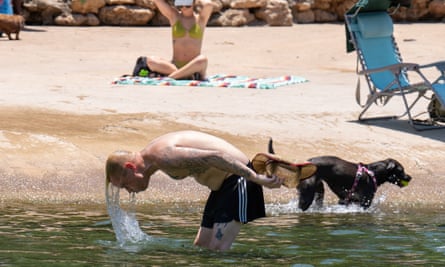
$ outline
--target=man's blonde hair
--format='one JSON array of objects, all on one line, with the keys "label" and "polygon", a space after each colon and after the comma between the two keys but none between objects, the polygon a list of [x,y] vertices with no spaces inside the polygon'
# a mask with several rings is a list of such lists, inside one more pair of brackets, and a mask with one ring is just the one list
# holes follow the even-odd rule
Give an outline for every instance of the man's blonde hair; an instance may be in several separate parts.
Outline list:
[{"label": "man's blonde hair", "polygon": [[111,181],[111,177],[113,176],[120,175],[124,172],[125,168],[124,166],[125,162],[132,160],[133,156],[133,153],[129,151],[120,150],[114,152],[110,154],[106,162],[105,169],[106,175],[106,186],[107,190]]}]

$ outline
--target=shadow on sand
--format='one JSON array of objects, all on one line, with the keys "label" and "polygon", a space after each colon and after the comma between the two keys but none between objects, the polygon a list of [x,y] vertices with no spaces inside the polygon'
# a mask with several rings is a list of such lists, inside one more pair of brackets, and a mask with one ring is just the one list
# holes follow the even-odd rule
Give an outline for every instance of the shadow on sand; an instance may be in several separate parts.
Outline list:
[{"label": "shadow on sand", "polygon": [[34,28],[27,26],[25,26],[22,30],[22,31],[31,32],[47,32],[47,30],[39,28]]},{"label": "shadow on sand", "polygon": [[409,124],[408,120],[398,119],[391,119],[387,120],[374,120],[364,121],[352,120],[348,122],[354,123],[374,126],[393,130],[420,136],[434,140],[445,142],[445,128],[438,129],[434,129],[419,131],[415,129]]}]

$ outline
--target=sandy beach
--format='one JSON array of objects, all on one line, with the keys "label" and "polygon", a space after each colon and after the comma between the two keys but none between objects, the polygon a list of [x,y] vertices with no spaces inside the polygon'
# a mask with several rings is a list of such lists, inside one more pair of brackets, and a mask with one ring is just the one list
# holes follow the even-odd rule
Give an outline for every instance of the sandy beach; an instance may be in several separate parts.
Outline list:
[{"label": "sandy beach", "polygon": [[[208,74],[226,74],[245,75],[258,78],[291,75],[304,76],[309,82],[267,90],[253,89],[112,85],[112,81],[122,75],[131,73],[136,58],[141,55],[153,54],[169,58],[171,53],[170,28],[130,27],[53,27],[27,26],[19,42],[0,38],[0,55],[2,62],[0,85],[0,201],[6,203],[12,200],[66,202],[102,202],[104,198],[104,163],[108,154],[117,149],[140,150],[153,138],[167,132],[184,129],[200,130],[225,138],[252,157],[258,152],[266,151],[269,137],[273,137],[276,151],[283,157],[301,161],[314,156],[335,155],[351,161],[368,163],[392,157],[402,163],[414,180],[404,189],[388,184],[379,188],[378,195],[386,197],[385,203],[445,205],[445,192],[441,188],[445,180],[445,130],[417,132],[410,127],[406,120],[361,124],[356,122],[360,109],[355,100],[356,76],[355,72],[356,58],[354,53],[346,54],[344,24],[313,24],[278,27],[207,28],[203,52],[210,60]],[[405,62],[424,64],[445,59],[444,43],[445,35],[437,33],[443,30],[443,24],[395,24],[395,35]],[[152,179],[149,190],[138,195],[140,201],[204,201],[209,190],[188,179],[178,182],[159,173]],[[295,189],[265,189],[266,201],[286,203],[296,196]],[[387,112],[395,114],[404,112],[401,99],[394,99],[384,109],[374,109],[375,113]],[[417,105],[416,112],[425,111],[428,103],[424,101]],[[433,78],[434,72],[427,72]]]}]

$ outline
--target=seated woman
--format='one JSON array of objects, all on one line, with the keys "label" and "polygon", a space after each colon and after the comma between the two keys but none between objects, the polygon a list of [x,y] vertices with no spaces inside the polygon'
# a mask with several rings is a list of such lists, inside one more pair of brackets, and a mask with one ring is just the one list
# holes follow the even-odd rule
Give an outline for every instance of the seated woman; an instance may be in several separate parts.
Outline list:
[{"label": "seated woman", "polygon": [[200,0],[202,7],[198,14],[194,9],[194,0],[175,0],[175,7],[171,6],[164,0],[153,0],[160,11],[169,21],[172,30],[173,52],[173,57],[171,61],[154,56],[138,57],[132,76],[150,76],[158,74],[176,79],[196,79],[201,80],[205,79],[208,60],[201,52],[204,31],[207,23],[212,13],[213,8],[210,0]]}]

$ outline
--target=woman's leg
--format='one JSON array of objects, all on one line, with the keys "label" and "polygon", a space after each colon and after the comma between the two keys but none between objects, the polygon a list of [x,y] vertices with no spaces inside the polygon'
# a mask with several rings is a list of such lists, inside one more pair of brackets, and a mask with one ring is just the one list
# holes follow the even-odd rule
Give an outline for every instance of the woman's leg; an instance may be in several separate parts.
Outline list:
[{"label": "woman's leg", "polygon": [[178,70],[177,69],[177,68],[171,61],[167,60],[157,57],[153,56],[149,56],[148,58],[147,56],[147,65],[151,71],[156,72],[163,75],[168,76],[172,73]]},{"label": "woman's leg", "polygon": [[203,55],[199,55],[185,65],[169,74],[169,77],[176,79],[187,79],[191,77],[197,72],[200,76],[200,80],[204,80],[206,76],[206,72],[208,61],[207,57]]},{"label": "woman's leg", "polygon": [[160,75],[167,76],[171,73],[177,70],[177,67],[169,61],[158,57],[152,56],[144,57],[146,56],[142,56],[137,59],[135,66],[133,70],[133,76],[148,77],[156,77]]}]

